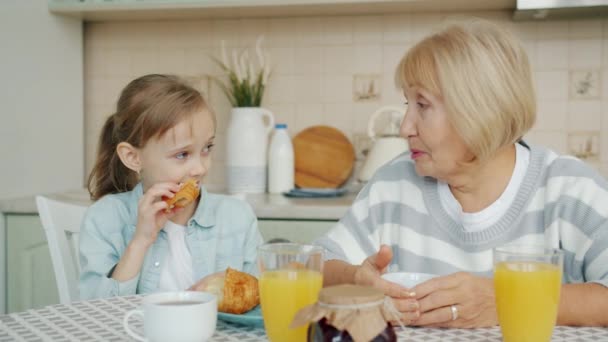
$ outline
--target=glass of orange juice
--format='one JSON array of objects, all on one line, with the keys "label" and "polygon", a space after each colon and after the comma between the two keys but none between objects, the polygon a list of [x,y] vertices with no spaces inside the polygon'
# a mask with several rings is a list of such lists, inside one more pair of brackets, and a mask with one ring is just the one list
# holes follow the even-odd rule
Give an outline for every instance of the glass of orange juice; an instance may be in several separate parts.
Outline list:
[{"label": "glass of orange juice", "polygon": [[504,342],[539,342],[550,341],[556,321],[560,297],[563,261],[563,252],[558,249],[548,249],[541,246],[521,245],[513,245],[494,249],[494,281],[498,319],[503,337]]},{"label": "glass of orange juice", "polygon": [[261,307],[267,336],[271,342],[305,342],[307,338],[307,326],[291,329],[289,327],[296,313],[304,307],[316,302],[322,285],[323,249],[317,246],[288,243],[273,243],[261,245],[258,249],[258,264],[260,271],[259,286]]}]

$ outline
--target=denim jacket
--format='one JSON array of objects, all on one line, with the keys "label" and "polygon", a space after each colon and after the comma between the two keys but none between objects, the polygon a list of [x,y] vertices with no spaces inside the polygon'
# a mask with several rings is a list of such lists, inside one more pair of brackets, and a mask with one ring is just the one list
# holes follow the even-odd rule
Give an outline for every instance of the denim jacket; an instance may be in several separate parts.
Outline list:
[{"label": "denim jacket", "polygon": [[[132,191],[104,196],[88,209],[82,224],[79,239],[79,249],[81,268],[79,287],[81,299],[86,299],[154,292],[158,291],[161,270],[168,251],[168,240],[164,229],[159,232],[157,239],[147,252],[139,274],[130,280],[122,282],[113,279],[109,276],[123,254],[134,234],[137,222],[137,214],[138,202],[143,194],[142,185],[138,184]],[[207,275],[224,270],[229,267],[253,274],[257,274],[256,259],[256,249],[263,241],[257,227],[257,219],[251,207],[245,202],[228,196],[211,194],[202,186],[200,202],[194,214],[187,224],[186,242],[192,257],[195,282]]]}]

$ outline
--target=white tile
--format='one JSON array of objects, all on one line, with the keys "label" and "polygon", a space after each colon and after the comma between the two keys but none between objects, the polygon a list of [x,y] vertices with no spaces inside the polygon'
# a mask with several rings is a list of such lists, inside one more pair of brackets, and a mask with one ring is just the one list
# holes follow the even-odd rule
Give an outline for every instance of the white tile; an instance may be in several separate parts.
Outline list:
[{"label": "white tile", "polygon": [[162,51],[159,55],[158,68],[158,73],[175,74],[181,75],[185,73],[185,49],[172,49],[170,50]]},{"label": "white tile", "polygon": [[221,42],[224,41],[225,46],[229,48],[238,47],[239,45],[239,28],[240,24],[239,20],[235,19],[226,20],[225,18],[221,20],[214,20],[211,22],[212,34],[212,42],[214,47],[218,47],[221,46]]},{"label": "white tile", "polygon": [[106,74],[106,70],[105,53],[108,49],[102,46],[98,45],[91,44],[87,44],[85,39],[85,45],[83,53],[84,55],[84,71],[85,77],[91,77],[102,76]]},{"label": "white tile", "polygon": [[602,38],[602,21],[598,19],[593,20],[587,19],[582,20],[577,20],[569,21],[569,38],[579,39],[586,38]]},{"label": "white tile", "polygon": [[266,88],[267,94],[267,101],[271,103],[290,103],[294,101],[294,77],[290,75],[273,75],[269,81]]},{"label": "white tile", "polygon": [[353,28],[353,40],[355,44],[377,44],[382,41],[383,37],[383,17],[379,16],[363,16],[359,17],[354,17],[353,20],[354,21]]},{"label": "white tile", "polygon": [[569,35],[569,26],[567,21],[543,21],[538,24],[538,39],[567,39]]},{"label": "white tile", "polygon": [[[213,109],[218,119],[218,130],[221,134],[223,132],[222,125],[219,121],[221,116],[228,116],[232,107],[232,106],[224,92],[216,82],[212,81],[213,82],[209,82],[209,93],[207,97],[210,105]],[[227,84],[227,77],[218,77],[217,80],[219,82],[224,82],[224,84]],[[227,118],[225,121],[227,122]]]},{"label": "white tile", "polygon": [[502,25],[505,26],[517,37],[522,40],[534,40],[538,39],[539,33],[539,24],[536,22],[515,22],[511,21],[506,23]]},{"label": "white tile", "polygon": [[602,42],[603,48],[603,54],[602,65],[604,68],[608,68],[608,39],[604,39]]},{"label": "white tile", "polygon": [[570,132],[577,131],[592,131],[597,130],[598,127],[601,127],[601,101],[570,101],[568,105],[568,129]]},{"label": "white tile", "polygon": [[560,154],[567,154],[567,136],[566,132],[554,131],[542,131],[532,130],[524,137],[524,141],[529,143],[546,147]]},{"label": "white tile", "polygon": [[[212,37],[211,22],[199,20],[200,21],[189,20],[191,21],[181,21],[157,23],[157,27],[153,28],[158,43],[161,48],[181,48],[212,47]],[[142,29],[138,28],[138,34],[147,35]],[[143,29],[150,30],[151,26],[144,26]]]},{"label": "white tile", "polygon": [[601,65],[602,41],[598,39],[591,39],[589,40],[571,40],[569,43],[569,60],[571,68],[599,68]]},{"label": "white tile", "polygon": [[288,128],[286,129],[292,138],[295,134],[295,125],[296,123],[295,103],[291,103],[287,104],[268,104],[263,106],[273,113],[275,119],[275,123],[282,123],[287,124]]},{"label": "white tile", "polygon": [[139,28],[141,24],[136,22],[112,22],[103,26],[104,45],[111,48],[132,48],[133,46],[138,44],[138,36]]},{"label": "white tile", "polygon": [[603,162],[608,164],[608,101],[604,101],[602,104],[602,110],[603,114],[601,119],[600,142],[600,160]]},{"label": "white tile", "polygon": [[405,44],[400,45],[385,45],[383,49],[383,71],[389,78],[393,78],[397,68],[401,60],[405,55],[408,50],[409,50],[410,46]]},{"label": "white tile", "polygon": [[273,73],[278,75],[285,74],[294,74],[295,53],[294,48],[290,47],[280,48],[273,48],[275,47],[266,49],[268,52],[273,65],[272,69]]},{"label": "white tile", "polygon": [[131,64],[130,66],[131,74],[135,76],[139,76],[151,73],[159,73],[159,65],[160,57],[158,49],[152,48],[142,48],[140,49],[135,49],[131,50]]},{"label": "white tile", "polygon": [[395,82],[393,74],[385,74],[383,78],[382,90],[381,99],[382,104],[398,105],[402,105],[405,101],[402,89],[398,88]]},{"label": "white tile", "polygon": [[382,64],[383,62],[383,47],[380,45],[356,45],[354,48],[354,57],[355,61],[354,66],[354,73],[381,73],[383,70]]},{"label": "white tile", "polygon": [[524,40],[526,41],[521,41],[521,43],[525,51],[528,58],[528,60],[532,69],[536,69],[539,62],[538,61],[538,52],[537,41],[529,40]]},{"label": "white tile", "polygon": [[273,47],[295,47],[295,42],[294,38],[298,32],[298,28],[294,24],[292,19],[287,19],[281,18],[279,19],[273,19],[269,20],[268,33],[268,46]]},{"label": "white tile", "polygon": [[319,103],[297,103],[296,106],[296,134],[304,129],[314,125],[319,125],[323,123],[322,109],[322,105]]},{"label": "white tile", "polygon": [[438,14],[428,14],[424,13],[426,14],[412,15],[411,20],[411,36],[412,42],[416,43],[426,37],[440,29],[441,27],[442,16]]},{"label": "white tile", "polygon": [[218,65],[211,57],[219,58],[219,53],[214,53],[214,50],[206,48],[192,48],[185,50],[184,61],[184,73],[191,76],[200,75],[218,75],[223,74],[223,72]]},{"label": "white tile", "polygon": [[130,48],[142,48],[146,49],[157,48],[159,47],[159,37],[158,32],[162,29],[162,25],[157,22],[151,21],[146,21],[144,22],[138,22],[136,26],[134,26],[132,31],[130,35]]},{"label": "white tile", "polygon": [[322,80],[321,76],[317,75],[313,75],[309,76],[305,75],[295,75],[294,78],[294,90],[295,94],[294,97],[296,103],[300,103],[321,102],[322,98]]},{"label": "white tile", "polygon": [[353,71],[354,62],[353,53],[353,46],[327,46],[323,48],[323,73],[328,74],[334,75],[339,74],[351,74]]},{"label": "white tile", "polygon": [[353,126],[353,103],[327,103],[323,105],[323,124],[328,125],[334,127],[338,129],[348,137],[352,136]]},{"label": "white tile", "polygon": [[[602,72],[600,79],[600,83],[601,97],[604,101],[608,101],[608,68],[604,68]],[[608,107],[604,106],[604,112],[608,113]]]},{"label": "white tile", "polygon": [[104,63],[105,65],[103,69],[106,76],[129,76],[132,74],[130,73],[131,55],[130,50],[122,48],[120,49],[108,49],[103,53]]},{"label": "white tile", "polygon": [[540,101],[537,105],[537,119],[533,129],[542,130],[564,131],[566,128],[568,106],[568,102],[564,100],[560,101]]},{"label": "white tile", "polygon": [[323,49],[320,47],[299,47],[295,49],[295,53],[294,74],[315,75],[320,75],[323,71],[322,67],[323,53]]},{"label": "white tile", "polygon": [[411,34],[411,18],[409,14],[401,14],[399,15],[387,15],[383,17],[384,26],[383,27],[383,41],[386,43],[404,43],[412,41]]},{"label": "white tile", "polygon": [[308,18],[302,18],[292,19],[292,23],[296,28],[296,45],[299,47],[307,47],[321,44],[322,40],[323,32],[321,18],[319,17],[310,17]]},{"label": "white tile", "polygon": [[322,43],[326,45],[341,45],[352,44],[353,40],[353,29],[354,21],[349,17],[323,17],[321,20],[322,28],[323,30]]},{"label": "white tile", "polygon": [[353,133],[362,133],[367,134],[369,120],[371,116],[380,106],[376,103],[355,103],[353,106],[354,119],[353,124]]},{"label": "white tile", "polygon": [[566,69],[568,68],[568,40],[555,39],[553,40],[542,40],[537,42],[537,57],[536,70]]},{"label": "white tile", "polygon": [[269,21],[265,19],[242,19],[240,23],[239,32],[239,45],[243,47],[254,49],[256,42],[259,37],[264,37],[264,41],[267,46],[271,46],[271,38],[269,26]]},{"label": "white tile", "polygon": [[345,76],[333,75],[326,75],[323,77],[322,94],[322,99],[324,103],[328,103],[345,102],[352,101],[352,75]]},{"label": "white tile", "polygon": [[541,101],[546,100],[564,100],[568,99],[568,72],[564,70],[565,71],[543,71],[535,72],[534,76],[536,83],[536,87],[537,99]]}]

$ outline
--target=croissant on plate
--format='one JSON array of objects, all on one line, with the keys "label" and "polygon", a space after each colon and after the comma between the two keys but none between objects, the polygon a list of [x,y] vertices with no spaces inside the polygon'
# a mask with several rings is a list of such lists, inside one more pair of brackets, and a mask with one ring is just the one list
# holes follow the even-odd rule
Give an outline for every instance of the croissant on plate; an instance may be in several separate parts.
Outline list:
[{"label": "croissant on plate", "polygon": [[198,183],[195,179],[190,179],[182,184],[180,190],[171,198],[162,198],[167,203],[167,207],[166,211],[169,212],[175,208],[180,208],[186,206],[192,202],[197,199],[200,193],[200,189]]},{"label": "croissant on plate", "polygon": [[227,313],[238,314],[244,313],[252,309],[260,303],[259,296],[258,281],[255,277],[243,272],[238,271],[229,267],[225,272],[223,277],[216,278],[211,281],[204,290],[215,294],[218,298],[218,311]]}]

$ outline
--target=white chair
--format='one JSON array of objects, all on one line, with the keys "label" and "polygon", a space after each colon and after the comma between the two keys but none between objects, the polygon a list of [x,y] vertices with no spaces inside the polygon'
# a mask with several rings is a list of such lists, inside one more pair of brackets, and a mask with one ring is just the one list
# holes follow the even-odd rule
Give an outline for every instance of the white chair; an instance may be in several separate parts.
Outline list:
[{"label": "white chair", "polygon": [[79,249],[78,244],[78,236],[80,228],[87,206],[84,206],[63,202],[43,196],[36,196],[36,201],[40,219],[45,230],[57,284],[58,291],[61,304],[66,304],[79,299],[78,282],[79,282],[80,266],[78,254]]}]

